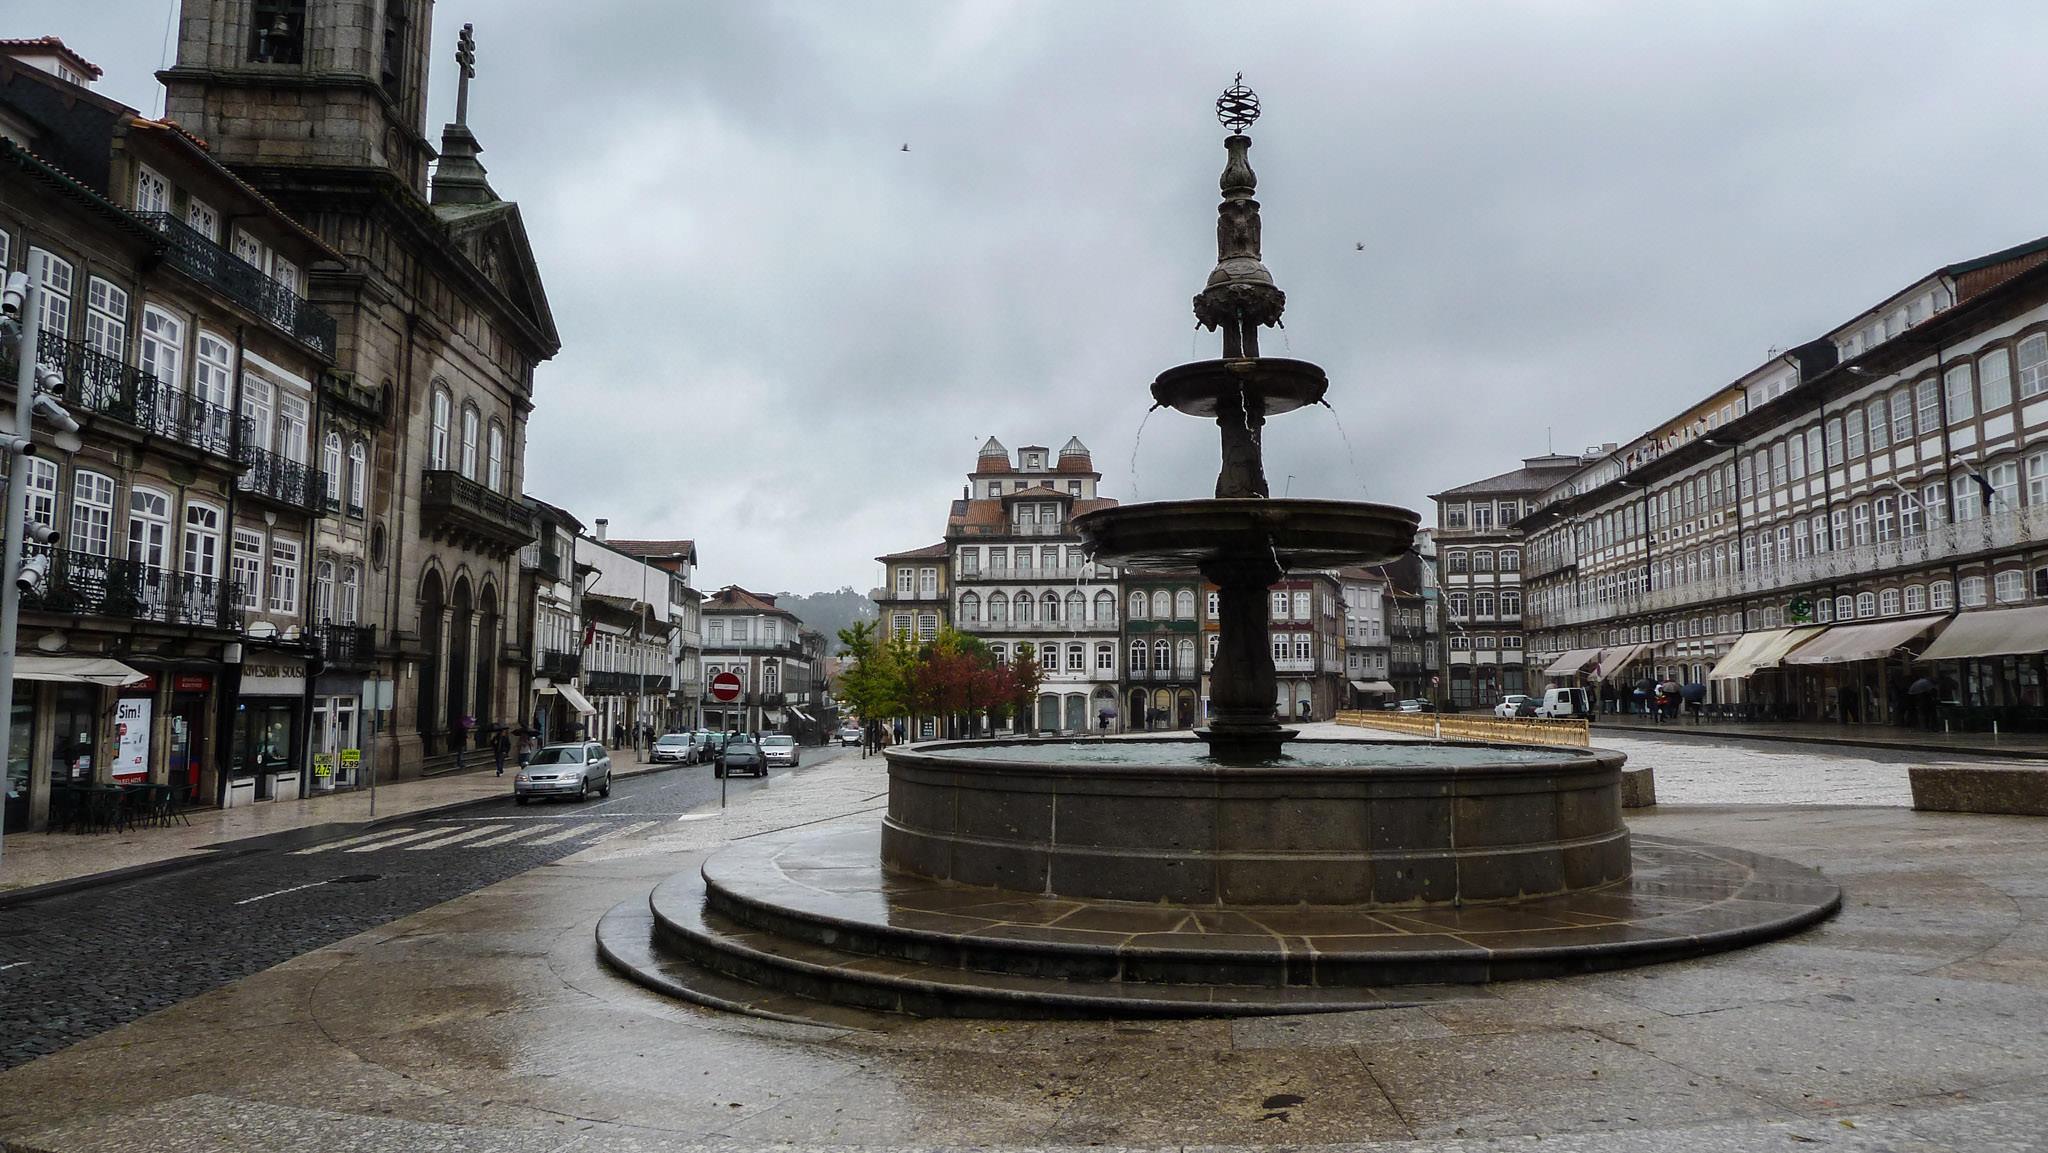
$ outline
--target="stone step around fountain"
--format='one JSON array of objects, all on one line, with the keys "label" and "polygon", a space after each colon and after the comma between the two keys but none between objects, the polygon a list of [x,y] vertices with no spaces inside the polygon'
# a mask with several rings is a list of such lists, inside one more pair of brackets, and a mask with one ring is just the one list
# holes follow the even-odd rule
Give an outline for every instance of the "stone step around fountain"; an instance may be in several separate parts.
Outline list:
[{"label": "stone step around fountain", "polygon": [[1683,958],[1782,936],[1824,918],[1839,904],[1839,888],[1798,865],[1723,848],[1639,837],[1635,880],[1614,890],[1463,909],[1366,910],[1308,906],[1205,910],[1154,904],[1049,898],[885,875],[875,860],[877,830],[869,826],[785,842],[744,843],[660,884],[646,901],[621,904],[599,926],[600,953],[615,969],[658,992],[723,1009],[845,1027],[873,1027],[889,1014],[1018,1018],[1260,1015],[1381,1008],[1441,999],[1443,986],[1523,977],[1558,976]]}]

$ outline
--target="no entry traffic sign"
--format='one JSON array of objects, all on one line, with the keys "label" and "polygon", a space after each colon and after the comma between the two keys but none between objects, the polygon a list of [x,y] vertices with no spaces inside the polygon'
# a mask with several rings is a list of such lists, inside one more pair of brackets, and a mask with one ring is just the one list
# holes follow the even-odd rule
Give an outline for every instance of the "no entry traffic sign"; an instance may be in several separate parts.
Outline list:
[{"label": "no entry traffic sign", "polygon": [[709,684],[710,695],[717,701],[727,703],[737,700],[742,691],[743,683],[738,674],[731,672],[721,672],[711,678]]}]

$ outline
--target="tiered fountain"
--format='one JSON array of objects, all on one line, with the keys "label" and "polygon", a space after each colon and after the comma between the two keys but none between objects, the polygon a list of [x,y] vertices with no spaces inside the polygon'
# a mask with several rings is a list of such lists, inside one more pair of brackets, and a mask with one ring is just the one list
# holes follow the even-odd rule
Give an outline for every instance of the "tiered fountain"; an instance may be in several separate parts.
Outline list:
[{"label": "tiered fountain", "polygon": [[1288,571],[1381,561],[1409,548],[1418,520],[1412,511],[1365,503],[1270,498],[1262,464],[1261,432],[1266,419],[1323,399],[1329,381],[1315,364],[1258,355],[1259,328],[1279,324],[1285,298],[1261,260],[1259,207],[1248,155],[1257,99],[1239,84],[1217,102],[1228,135],[1218,225],[1218,264],[1194,302],[1198,321],[1223,333],[1223,358],[1170,368],[1151,385],[1157,403],[1219,423],[1223,458],[1214,499],[1131,505],[1083,515],[1075,525],[1100,562],[1154,569],[1195,567],[1221,591],[1210,725],[1188,739],[952,742],[889,750],[889,811],[880,824],[732,847],[608,915],[598,934],[606,960],[642,983],[701,1002],[780,1017],[830,1018],[824,1004],[924,1014],[993,1015],[1247,1014],[1373,1007],[1389,1003],[1373,986],[1481,981],[1650,963],[1778,936],[1826,916],[1840,900],[1836,887],[1793,864],[1725,849],[1640,838],[1633,846],[1620,812],[1619,753],[1476,743],[1302,740],[1275,720],[1277,682],[1268,642],[1268,588]]}]

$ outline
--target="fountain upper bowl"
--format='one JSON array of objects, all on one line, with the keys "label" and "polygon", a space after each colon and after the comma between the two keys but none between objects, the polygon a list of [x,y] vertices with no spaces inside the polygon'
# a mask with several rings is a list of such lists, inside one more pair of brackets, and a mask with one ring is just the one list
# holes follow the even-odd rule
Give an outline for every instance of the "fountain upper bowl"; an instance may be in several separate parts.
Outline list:
[{"label": "fountain upper bowl", "polygon": [[1388,505],[1313,499],[1231,498],[1154,502],[1099,510],[1074,518],[1074,527],[1097,561],[1145,569],[1198,566],[1205,561],[1271,554],[1284,569],[1315,568],[1377,563],[1400,555],[1410,549],[1420,519],[1415,511]]}]

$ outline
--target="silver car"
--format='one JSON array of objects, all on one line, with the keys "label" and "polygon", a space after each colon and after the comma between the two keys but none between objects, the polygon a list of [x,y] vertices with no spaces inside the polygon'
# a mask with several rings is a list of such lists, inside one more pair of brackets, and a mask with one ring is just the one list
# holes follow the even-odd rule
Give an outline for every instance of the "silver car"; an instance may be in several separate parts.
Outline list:
[{"label": "silver car", "polygon": [[786,766],[792,768],[798,767],[800,756],[795,738],[786,734],[769,734],[761,737],[759,742],[768,766]]},{"label": "silver car", "polygon": [[669,733],[658,737],[653,746],[651,759],[656,762],[675,762],[689,764],[695,761],[695,750],[690,733]]},{"label": "silver car", "polygon": [[612,780],[612,767],[609,755],[600,742],[545,746],[537,751],[529,764],[521,767],[515,779],[514,794],[516,803],[525,805],[531,798],[553,796],[582,800],[595,790],[601,797],[610,795]]}]

